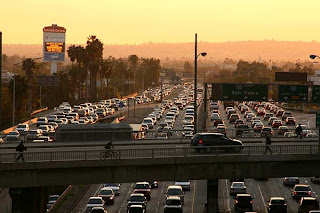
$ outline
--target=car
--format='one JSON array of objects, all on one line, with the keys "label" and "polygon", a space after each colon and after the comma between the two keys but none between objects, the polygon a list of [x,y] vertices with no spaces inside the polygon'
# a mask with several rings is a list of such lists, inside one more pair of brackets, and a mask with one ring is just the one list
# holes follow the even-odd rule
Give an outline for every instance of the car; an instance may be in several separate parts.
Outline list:
[{"label": "car", "polygon": [[59,195],[49,195],[48,200],[47,206],[47,210],[49,210],[54,203],[56,202],[59,197]]},{"label": "car", "polygon": [[267,212],[270,213],[287,213],[287,201],[282,197],[271,197],[270,200],[266,201],[268,202],[267,208]]},{"label": "car", "polygon": [[98,195],[100,197],[104,199],[102,200],[104,200],[106,204],[114,204],[114,200],[115,196],[113,191],[112,189],[107,187],[103,187],[100,191]]},{"label": "car", "polygon": [[37,127],[41,125],[47,125],[48,123],[48,119],[45,117],[39,117],[37,120],[36,125]]},{"label": "car", "polygon": [[183,120],[183,123],[186,124],[193,124],[194,122],[194,117],[191,115],[186,115]]},{"label": "car", "polygon": [[258,108],[257,113],[257,115],[261,115],[264,116],[266,112],[264,108]]},{"label": "car", "polygon": [[235,121],[235,127],[236,129],[238,125],[241,124],[245,124],[245,122],[243,120],[239,119]]},{"label": "car", "polygon": [[91,213],[108,213],[106,209],[103,207],[93,207],[91,211]]},{"label": "car", "polygon": [[296,125],[296,121],[294,117],[288,117],[285,119],[286,125]]},{"label": "car", "polygon": [[252,113],[248,113],[250,114],[247,114],[246,119],[248,122],[252,121],[255,117],[256,116]]},{"label": "car", "polygon": [[19,141],[20,139],[20,133],[18,131],[14,130],[14,131],[9,132],[5,138],[7,141]]},{"label": "car", "polygon": [[118,183],[106,183],[102,185],[104,186],[103,187],[111,188],[113,191],[115,195],[116,196],[120,195],[120,189],[121,185]]},{"label": "car", "polygon": [[274,120],[278,120],[278,118],[276,117],[270,117],[268,121],[268,125],[272,125],[272,124]]},{"label": "car", "polygon": [[[305,137],[309,134],[310,135],[315,135],[317,134],[312,131],[312,130],[306,129],[308,130],[302,130],[302,133],[301,133],[303,137]],[[308,136],[311,137],[313,136]]]},{"label": "car", "polygon": [[242,136],[243,131],[248,131],[250,129],[248,125],[249,124],[239,124],[238,126],[237,124],[236,131],[236,135],[237,137]]},{"label": "car", "polygon": [[234,182],[231,184],[230,191],[230,196],[233,196],[239,194],[246,194],[246,187],[244,183],[245,182]]},{"label": "car", "polygon": [[47,133],[51,132],[51,127],[50,129],[48,125],[41,125],[37,127],[39,128],[38,129],[42,130],[43,135],[44,134],[49,134]]},{"label": "car", "polygon": [[216,133],[220,133],[224,135],[225,137],[227,132],[226,126],[218,125],[215,131]]},{"label": "car", "polygon": [[292,113],[290,112],[285,111],[282,116],[281,116],[283,121],[285,121],[287,118],[292,116]]},{"label": "car", "polygon": [[283,115],[285,111],[280,109],[274,114],[278,117],[282,117],[282,115]]},{"label": "car", "polygon": [[181,186],[173,185],[172,185],[168,186],[168,187],[165,194],[166,194],[166,198],[170,196],[176,196],[180,197],[182,203],[184,203],[184,194],[183,190]]},{"label": "car", "polygon": [[307,185],[300,184],[296,184],[291,191],[292,198],[295,199],[300,199],[302,197],[311,197],[312,195],[310,187]]},{"label": "car", "polygon": [[290,138],[295,137],[298,135],[296,133],[292,132],[288,131],[290,132],[285,132],[284,135],[284,137],[292,137]]},{"label": "car", "polygon": [[190,191],[191,185],[191,181],[189,180],[185,181],[175,181],[175,184],[173,185],[181,186],[184,191]]},{"label": "car", "polygon": [[[191,139],[191,147],[196,147],[215,146],[233,146],[232,149],[232,151],[239,151],[243,149],[243,145],[241,141],[240,140],[232,139],[227,137],[222,134],[218,133],[196,133]],[[200,151],[200,149],[195,149],[196,151]]]},{"label": "car", "polygon": [[240,116],[238,114],[234,113],[235,114],[231,114],[229,117],[229,123],[235,123],[235,121],[240,119]]},{"label": "car", "polygon": [[131,206],[130,206],[129,210],[128,208],[128,213],[145,213],[145,210],[142,205],[133,205]]},{"label": "car", "polygon": [[217,119],[215,119],[213,123],[214,126],[218,126],[220,124],[224,124],[224,123],[223,119],[219,118]]},{"label": "car", "polygon": [[158,181],[151,181],[149,182],[151,186],[151,188],[158,188]]},{"label": "car", "polygon": [[92,208],[95,207],[103,207],[104,209],[105,205],[105,201],[100,197],[90,197],[87,203],[86,208],[86,212],[91,212]]},{"label": "car", "polygon": [[149,182],[144,181],[146,182],[137,182],[135,185],[134,189],[134,193],[140,193],[144,194],[144,196],[148,199],[146,200],[150,200],[151,198],[151,187],[149,183]]},{"label": "car", "polygon": [[282,121],[280,120],[274,120],[272,123],[272,128],[278,128],[283,125]]},{"label": "car", "polygon": [[234,201],[234,209],[236,212],[251,211],[253,210],[253,199],[250,194],[237,194]]},{"label": "car", "polygon": [[316,183],[320,183],[320,177],[316,177],[314,176],[312,177],[311,178],[311,182]]},{"label": "car", "polygon": [[265,113],[264,118],[265,121],[267,121],[271,118],[269,117],[273,117],[273,113]]},{"label": "car", "polygon": [[149,128],[149,129],[153,129],[154,124],[154,120],[152,118],[146,117],[148,118],[144,118],[143,123],[143,124],[147,124]]},{"label": "car", "polygon": [[300,201],[299,206],[298,213],[308,213],[312,210],[319,210],[319,202],[315,199],[317,198],[311,197],[302,197]]},{"label": "car", "polygon": [[168,134],[164,132],[158,132],[156,135],[156,139],[163,140],[167,140],[168,138]]},{"label": "car", "polygon": [[216,119],[220,119],[220,117],[219,113],[212,113],[211,116],[211,121],[215,121]]},{"label": "car", "polygon": [[286,186],[295,186],[295,185],[300,183],[299,178],[297,177],[284,177],[283,180],[283,184]]},{"label": "car", "polygon": [[164,205],[164,213],[183,213],[183,202],[182,202],[180,197],[178,196],[167,196]]},{"label": "car", "polygon": [[42,137],[42,130],[38,129],[34,130],[30,130],[28,134],[27,135],[27,141],[31,141],[35,139],[38,139],[41,135]]},{"label": "car", "polygon": [[57,115],[49,115],[47,119],[48,119],[48,122],[55,122],[57,119],[58,121],[58,119]]},{"label": "car", "polygon": [[30,129],[28,124],[18,124],[16,128],[17,131],[21,134],[27,134],[28,133]]},{"label": "car", "polygon": [[254,128],[254,132],[257,132],[255,133],[260,132],[261,132],[264,126],[262,123],[255,123],[254,127],[252,128]]},{"label": "car", "polygon": [[147,205],[147,200],[144,194],[140,193],[134,193],[132,194],[131,194],[128,200],[127,207],[127,211],[129,211],[130,206],[135,205],[142,205],[145,210]]},{"label": "car", "polygon": [[289,130],[287,126],[279,126],[278,129],[278,135],[283,135],[287,132],[289,132]]}]

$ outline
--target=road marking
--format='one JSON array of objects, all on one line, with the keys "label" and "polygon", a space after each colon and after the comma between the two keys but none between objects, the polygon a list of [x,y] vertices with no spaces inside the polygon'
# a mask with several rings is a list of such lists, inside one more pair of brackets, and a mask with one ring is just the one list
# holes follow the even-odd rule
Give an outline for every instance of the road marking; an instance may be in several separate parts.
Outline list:
[{"label": "road marking", "polygon": [[128,191],[126,196],[118,212],[119,213],[120,213],[124,206],[127,201],[129,194],[131,194],[131,188],[133,185],[133,183],[131,183],[131,184]]},{"label": "road marking", "polygon": [[260,195],[262,199],[265,211],[266,212],[268,211],[265,209],[267,209],[265,201],[263,196],[262,193],[259,183],[258,182],[258,187]]},{"label": "road marking", "polygon": [[158,209],[160,205],[160,200],[161,202],[162,195],[164,192],[164,187],[166,182],[163,182],[163,184],[160,194],[158,201],[158,204],[156,209],[156,213],[158,212]]}]

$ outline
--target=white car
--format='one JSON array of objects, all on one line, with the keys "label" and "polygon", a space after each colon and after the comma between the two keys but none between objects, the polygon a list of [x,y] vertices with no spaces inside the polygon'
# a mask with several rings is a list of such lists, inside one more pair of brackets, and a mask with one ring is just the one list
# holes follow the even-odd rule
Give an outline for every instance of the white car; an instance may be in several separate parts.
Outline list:
[{"label": "white car", "polygon": [[230,196],[231,196],[239,194],[246,194],[246,187],[244,183],[245,182],[233,182],[230,189]]},{"label": "white car", "polygon": [[107,183],[103,185],[104,187],[111,188],[113,191],[115,195],[116,196],[120,195],[120,186],[122,186],[118,183]]},{"label": "white car", "polygon": [[86,211],[87,213],[91,212],[92,208],[97,207],[103,207],[104,209],[105,205],[105,201],[100,197],[90,197],[88,202],[86,206]]},{"label": "white car", "polygon": [[28,124],[18,124],[16,130],[21,134],[27,134],[25,133],[29,132],[30,129]]},{"label": "white car", "polygon": [[144,118],[143,123],[143,124],[147,124],[149,128],[149,129],[153,129],[154,123],[153,119],[151,118]]},{"label": "white car", "polygon": [[175,184],[173,185],[181,186],[184,191],[190,191],[191,187],[191,181],[189,180],[187,181],[175,181]]}]

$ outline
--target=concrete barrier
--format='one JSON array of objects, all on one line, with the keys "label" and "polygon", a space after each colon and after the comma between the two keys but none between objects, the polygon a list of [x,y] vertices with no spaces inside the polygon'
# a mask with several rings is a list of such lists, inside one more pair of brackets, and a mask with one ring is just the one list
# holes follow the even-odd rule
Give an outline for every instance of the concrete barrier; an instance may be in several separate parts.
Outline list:
[{"label": "concrete barrier", "polygon": [[59,197],[56,202],[52,205],[48,212],[50,213],[55,211],[59,208],[59,204],[68,196],[72,189],[72,185],[69,185],[66,189]]}]

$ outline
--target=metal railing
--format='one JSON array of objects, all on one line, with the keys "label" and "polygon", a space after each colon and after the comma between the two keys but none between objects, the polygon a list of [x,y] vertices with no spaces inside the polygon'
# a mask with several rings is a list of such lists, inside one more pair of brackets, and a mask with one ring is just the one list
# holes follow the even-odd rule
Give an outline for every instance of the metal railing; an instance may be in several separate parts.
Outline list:
[{"label": "metal railing", "polygon": [[[220,146],[186,147],[164,148],[150,148],[128,149],[115,149],[110,152],[117,152],[117,158],[115,159],[108,158],[105,160],[130,159],[144,159],[176,157],[180,157],[184,158],[191,157],[216,156],[240,156],[261,155],[265,155],[266,146],[261,145],[259,146],[246,146],[242,147],[238,146]],[[59,151],[37,152],[24,152],[24,158],[26,162],[53,162],[76,161],[100,160],[99,155],[106,150],[100,150],[89,151],[86,150],[82,151]],[[272,155],[305,154],[312,155],[316,155],[320,154],[320,145],[271,145],[269,146],[273,153]],[[13,153],[1,153],[0,158],[0,163],[15,163],[19,153],[11,152]]]}]

